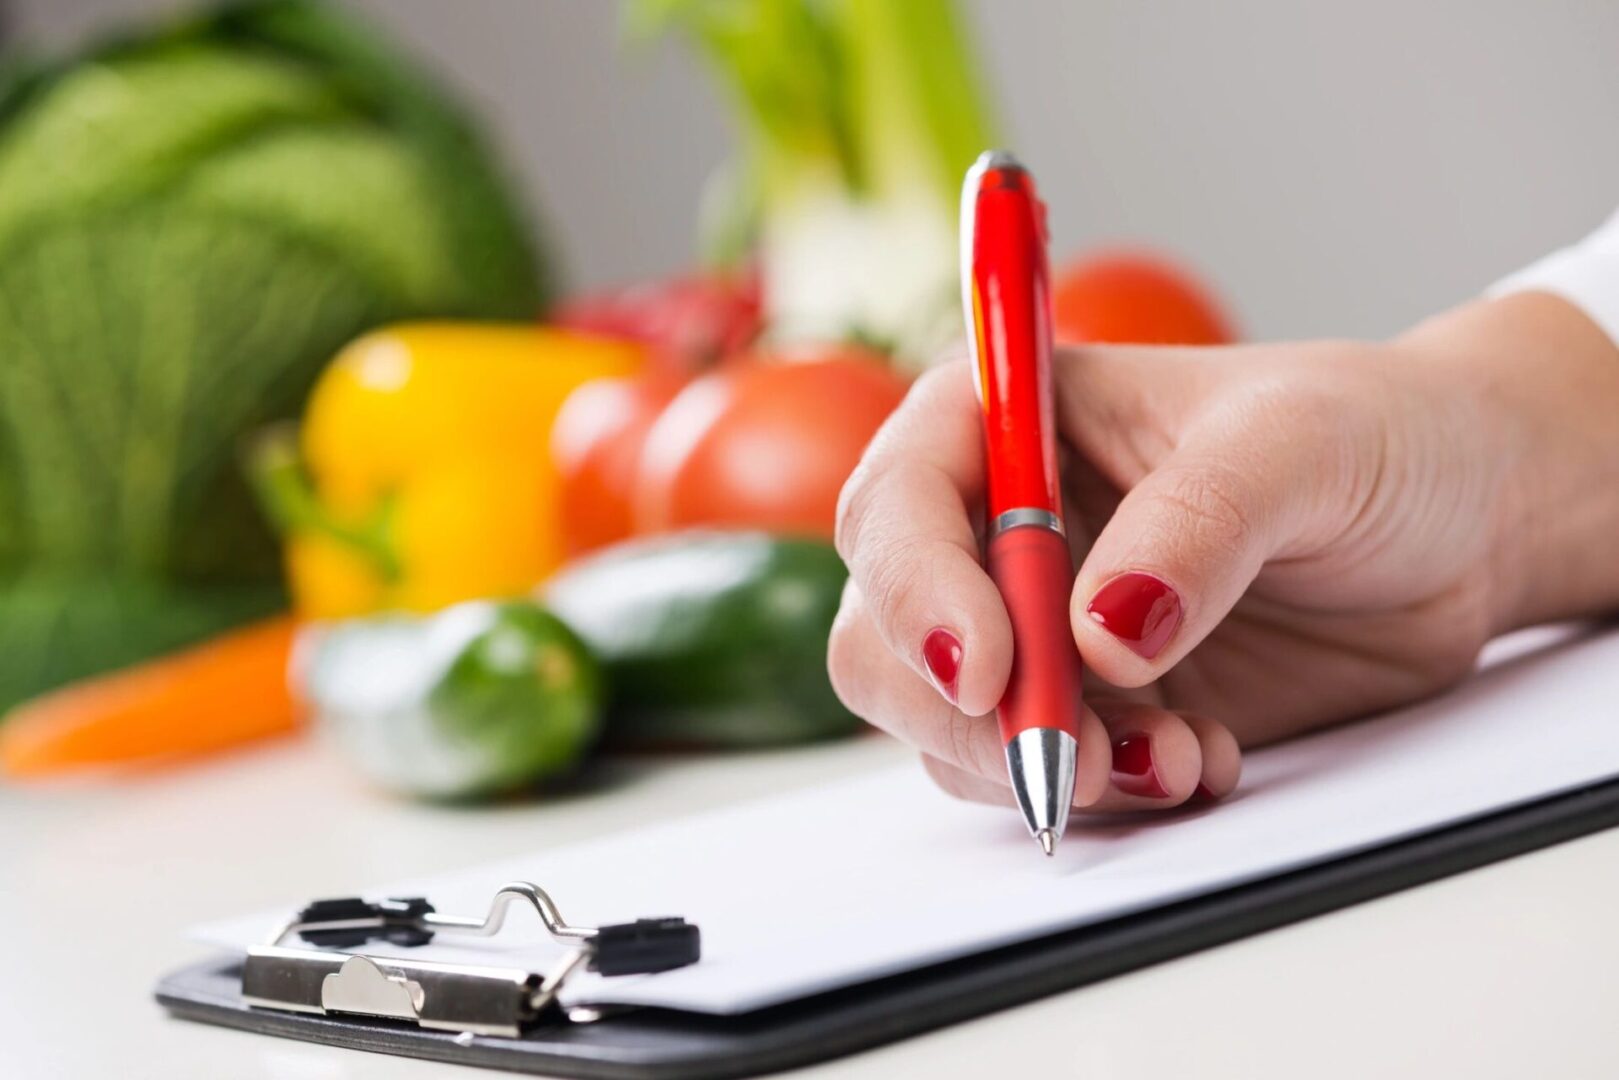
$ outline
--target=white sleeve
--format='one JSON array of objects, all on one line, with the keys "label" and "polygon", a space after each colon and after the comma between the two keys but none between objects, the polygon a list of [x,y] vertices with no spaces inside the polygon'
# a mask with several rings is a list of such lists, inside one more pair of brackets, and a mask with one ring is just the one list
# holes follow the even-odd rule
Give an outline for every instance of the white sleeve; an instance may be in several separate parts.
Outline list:
[{"label": "white sleeve", "polygon": [[1523,291],[1544,291],[1557,295],[1578,307],[1619,344],[1619,212],[1594,232],[1576,244],[1552,253],[1491,286],[1486,294],[1493,297]]}]

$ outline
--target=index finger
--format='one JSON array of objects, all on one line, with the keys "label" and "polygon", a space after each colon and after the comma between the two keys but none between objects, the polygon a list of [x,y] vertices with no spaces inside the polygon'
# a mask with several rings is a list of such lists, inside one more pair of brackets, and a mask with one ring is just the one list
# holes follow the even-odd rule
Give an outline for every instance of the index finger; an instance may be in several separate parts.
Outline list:
[{"label": "index finger", "polygon": [[981,500],[984,485],[983,434],[967,362],[943,364],[924,375],[875,438],[839,498],[837,546],[866,602],[885,645],[915,671],[931,681],[946,700],[971,716],[991,712],[1004,692],[1012,660],[1011,626],[999,593],[983,569],[969,507]]}]

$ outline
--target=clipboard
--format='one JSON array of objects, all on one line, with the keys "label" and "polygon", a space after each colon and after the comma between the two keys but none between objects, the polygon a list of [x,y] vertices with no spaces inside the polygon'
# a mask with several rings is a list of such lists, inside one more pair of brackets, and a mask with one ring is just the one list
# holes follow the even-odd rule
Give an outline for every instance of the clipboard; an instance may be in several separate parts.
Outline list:
[{"label": "clipboard", "polygon": [[650,1007],[607,1013],[583,1023],[560,1017],[528,1027],[519,1037],[431,1031],[400,1020],[255,1008],[243,998],[241,958],[217,959],[178,970],[159,982],[155,997],[175,1017],[340,1047],[511,1071],[595,1080],[674,1080],[752,1076],[830,1060],[1301,920],[1601,830],[1619,824],[1619,779],[1580,788],[1343,857],[1143,912],[737,1015],[721,1016]]}]

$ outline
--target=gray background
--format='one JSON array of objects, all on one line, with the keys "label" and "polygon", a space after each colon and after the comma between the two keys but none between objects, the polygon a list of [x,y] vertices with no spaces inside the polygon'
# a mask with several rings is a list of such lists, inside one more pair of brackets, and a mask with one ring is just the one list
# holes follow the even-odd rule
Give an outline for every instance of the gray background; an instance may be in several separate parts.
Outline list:
[{"label": "gray background", "polygon": [[[1619,2],[1581,1],[1362,0],[1339,4],[1260,0],[1193,2],[982,0],[967,5],[1010,143],[1034,164],[1049,197],[1058,253],[1112,238],[1168,244],[1220,284],[1252,336],[1380,335],[1471,294],[1495,277],[1590,229],[1619,202]],[[691,256],[693,215],[701,183],[728,150],[726,120],[701,70],[676,46],[631,47],[619,39],[617,5],[606,0],[347,0],[379,18],[482,106],[562,246],[570,281],[593,285],[676,270]],[[9,37],[51,46],[173,0],[9,0]]]}]

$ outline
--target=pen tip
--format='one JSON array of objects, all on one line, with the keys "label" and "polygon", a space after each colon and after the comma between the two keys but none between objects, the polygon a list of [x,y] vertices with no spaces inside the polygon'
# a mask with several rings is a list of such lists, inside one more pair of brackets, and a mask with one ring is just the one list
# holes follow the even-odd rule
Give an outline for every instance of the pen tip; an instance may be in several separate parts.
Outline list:
[{"label": "pen tip", "polygon": [[1053,856],[1057,839],[1054,829],[1042,828],[1036,834],[1036,839],[1045,855],[1049,857]]}]

